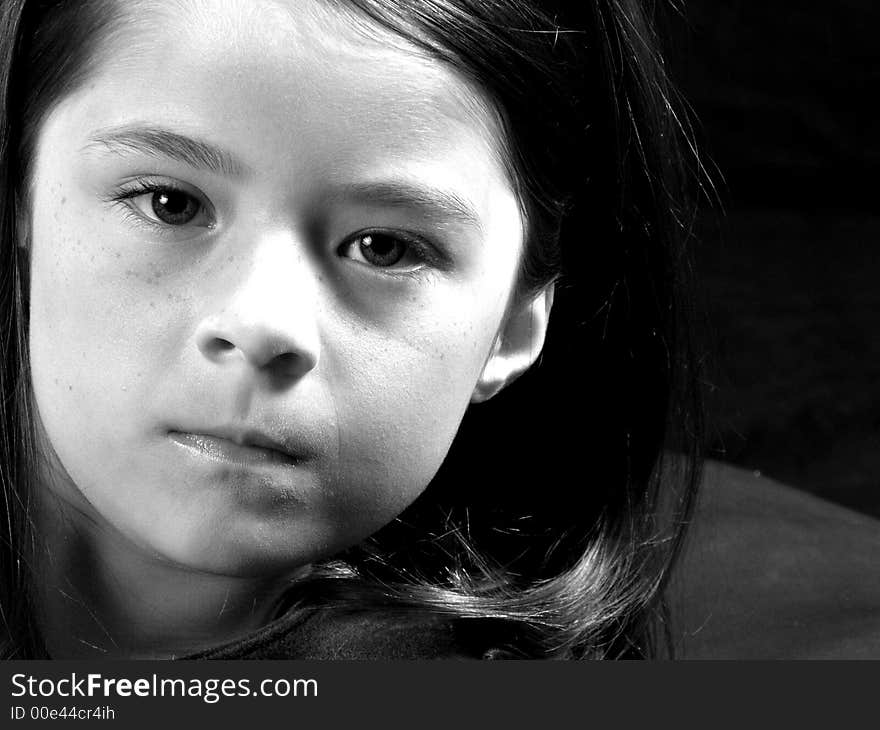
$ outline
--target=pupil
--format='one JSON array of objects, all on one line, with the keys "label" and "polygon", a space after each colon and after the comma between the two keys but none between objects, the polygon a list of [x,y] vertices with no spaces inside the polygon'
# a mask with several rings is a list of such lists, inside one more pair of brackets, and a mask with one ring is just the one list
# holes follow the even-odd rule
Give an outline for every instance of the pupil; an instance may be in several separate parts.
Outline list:
[{"label": "pupil", "polygon": [[395,242],[387,238],[381,238],[367,237],[364,244],[369,247],[373,252],[381,256],[390,253],[395,247]]},{"label": "pupil", "polygon": [[399,262],[405,254],[405,245],[391,236],[384,236],[368,235],[361,238],[361,249],[365,259],[375,266],[390,266]]},{"label": "pupil", "polygon": [[166,212],[172,215],[178,215],[182,213],[186,210],[188,203],[187,197],[178,193],[172,193],[165,192],[157,194],[157,200],[158,206]]},{"label": "pupil", "polygon": [[170,225],[181,225],[191,222],[199,212],[199,203],[190,195],[172,190],[153,193],[152,199],[152,209],[159,220]]}]

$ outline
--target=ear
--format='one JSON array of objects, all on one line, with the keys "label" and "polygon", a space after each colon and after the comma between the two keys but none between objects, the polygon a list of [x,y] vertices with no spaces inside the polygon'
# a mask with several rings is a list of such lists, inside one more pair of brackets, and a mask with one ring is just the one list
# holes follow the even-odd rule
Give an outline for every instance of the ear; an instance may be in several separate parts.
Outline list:
[{"label": "ear", "polygon": [[484,366],[471,398],[471,403],[478,403],[489,399],[522,374],[536,361],[543,347],[554,296],[554,286],[551,282],[534,296],[520,302],[510,311],[497,336],[491,352]]}]

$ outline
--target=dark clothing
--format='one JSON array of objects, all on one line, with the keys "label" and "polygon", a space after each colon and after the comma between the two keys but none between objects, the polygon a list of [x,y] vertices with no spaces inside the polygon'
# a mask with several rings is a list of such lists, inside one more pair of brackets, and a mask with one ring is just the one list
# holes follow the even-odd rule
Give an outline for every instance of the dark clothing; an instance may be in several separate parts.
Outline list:
[{"label": "dark clothing", "polygon": [[309,609],[292,612],[249,637],[212,649],[184,657],[188,659],[361,659],[367,660],[391,659],[480,658],[469,654],[449,622],[425,620],[417,623],[381,616]]}]

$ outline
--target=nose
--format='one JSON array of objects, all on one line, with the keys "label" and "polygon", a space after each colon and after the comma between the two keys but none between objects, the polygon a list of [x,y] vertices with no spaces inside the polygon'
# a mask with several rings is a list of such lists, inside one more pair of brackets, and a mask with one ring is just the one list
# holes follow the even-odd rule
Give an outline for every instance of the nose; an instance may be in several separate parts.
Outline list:
[{"label": "nose", "polygon": [[296,254],[295,248],[285,236],[276,236],[254,247],[246,260],[229,263],[230,275],[220,277],[222,292],[214,301],[213,309],[198,323],[195,338],[198,349],[205,358],[219,365],[244,362],[253,369],[286,379],[298,379],[316,367],[320,352],[320,340],[316,315],[317,289],[309,264]]}]

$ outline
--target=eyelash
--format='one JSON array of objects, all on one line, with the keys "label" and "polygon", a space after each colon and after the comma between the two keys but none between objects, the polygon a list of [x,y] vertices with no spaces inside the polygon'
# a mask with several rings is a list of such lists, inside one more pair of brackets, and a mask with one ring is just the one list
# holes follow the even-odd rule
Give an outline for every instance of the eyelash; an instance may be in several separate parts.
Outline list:
[{"label": "eyelash", "polygon": [[386,267],[355,261],[355,262],[384,275],[399,276],[417,276],[424,275],[426,269],[444,269],[446,263],[445,259],[435,246],[422,237],[412,233],[383,229],[367,229],[354,234],[346,238],[336,249],[339,252],[358,245],[359,240],[371,237],[379,237],[388,238],[403,244],[407,248],[400,261],[410,257],[416,258],[416,263],[406,268],[395,268],[396,263]]},{"label": "eyelash", "polygon": [[[136,208],[131,201],[141,196],[165,192],[177,193],[192,198],[211,216],[210,224],[201,228],[213,229],[216,224],[210,205],[203,201],[203,196],[169,180],[140,177],[128,182],[109,197],[107,202],[122,205],[126,218],[159,234],[167,236],[188,226],[184,224],[178,226],[153,220]],[[341,252],[357,244],[357,240],[372,236],[380,236],[389,238],[404,244],[407,250],[403,257],[413,256],[420,262],[411,268],[397,269],[394,265],[386,267],[357,262],[384,275],[410,277],[424,276],[426,269],[446,269],[449,262],[439,249],[423,237],[414,233],[383,229],[365,229],[347,237],[335,250]]]},{"label": "eyelash", "polygon": [[146,177],[132,179],[110,196],[109,202],[121,205],[127,218],[134,222],[160,234],[165,235],[185,227],[184,225],[178,226],[153,220],[136,208],[132,201],[144,195],[153,195],[163,192],[177,193],[191,198],[197,202],[202,210],[211,217],[210,223],[202,228],[213,229],[216,223],[213,218],[213,213],[210,206],[203,201],[203,196],[169,180],[158,180]]}]

